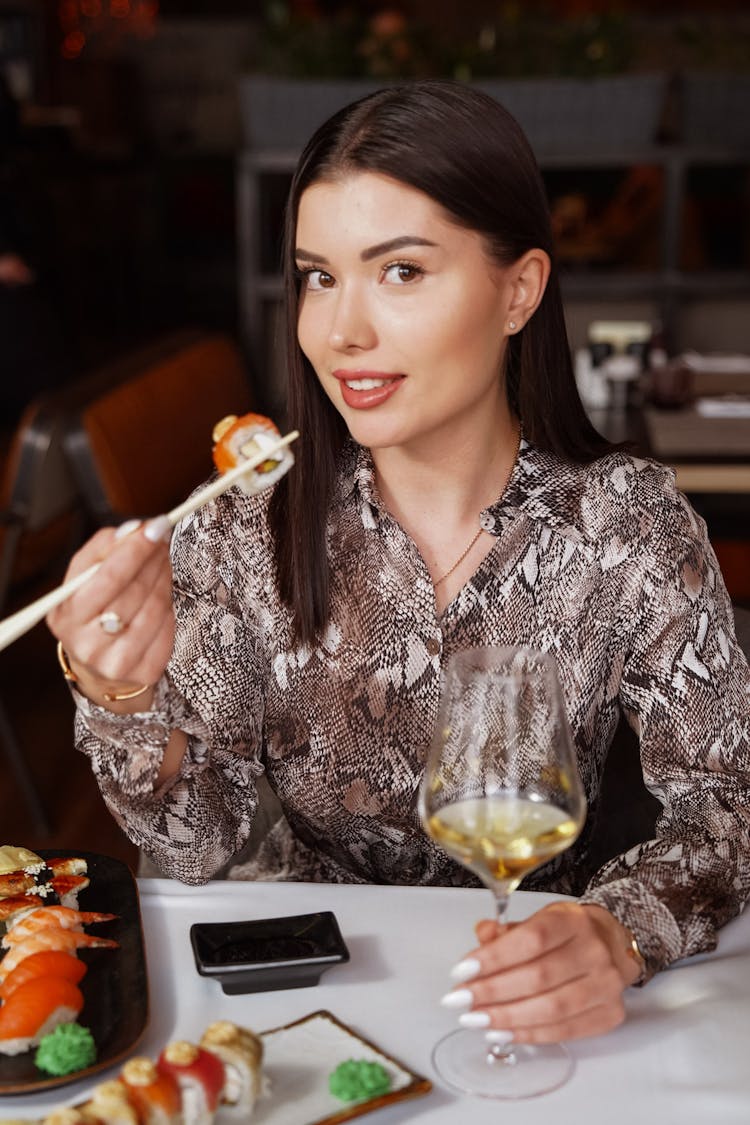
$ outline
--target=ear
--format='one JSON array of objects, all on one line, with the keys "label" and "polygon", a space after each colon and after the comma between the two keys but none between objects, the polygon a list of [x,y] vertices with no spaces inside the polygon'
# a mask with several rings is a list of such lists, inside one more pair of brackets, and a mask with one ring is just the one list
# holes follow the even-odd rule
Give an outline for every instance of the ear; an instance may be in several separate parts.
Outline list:
[{"label": "ear", "polygon": [[511,269],[511,299],[508,311],[509,322],[508,326],[511,332],[517,332],[528,322],[541,301],[544,294],[551,270],[550,256],[543,250],[535,248],[528,251],[514,263]]}]

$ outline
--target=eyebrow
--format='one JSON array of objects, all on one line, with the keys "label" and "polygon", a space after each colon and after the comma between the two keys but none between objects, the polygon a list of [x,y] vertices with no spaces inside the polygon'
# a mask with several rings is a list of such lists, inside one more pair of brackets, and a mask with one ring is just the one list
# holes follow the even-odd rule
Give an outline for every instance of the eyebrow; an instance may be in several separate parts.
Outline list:
[{"label": "eyebrow", "polygon": [[[364,263],[383,254],[409,246],[419,246],[434,247],[438,244],[415,235],[403,235],[372,246],[362,251],[360,257]],[[312,262],[316,262],[322,265],[329,265],[328,261],[324,256],[309,252],[301,248],[296,248],[296,259]]]}]

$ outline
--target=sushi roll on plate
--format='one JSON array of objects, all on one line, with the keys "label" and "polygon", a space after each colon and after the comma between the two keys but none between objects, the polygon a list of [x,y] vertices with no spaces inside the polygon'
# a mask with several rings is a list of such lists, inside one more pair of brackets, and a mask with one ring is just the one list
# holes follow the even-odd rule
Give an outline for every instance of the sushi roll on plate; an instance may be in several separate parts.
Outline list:
[{"label": "sushi roll on plate", "polygon": [[119,1076],[127,1088],[129,1100],[137,1110],[142,1125],[182,1125],[180,1089],[175,1078],[167,1072],[159,1071],[152,1060],[144,1056],[138,1056],[126,1061]]},{"label": "sushi roll on plate", "polygon": [[199,1044],[217,1056],[224,1065],[224,1085],[221,1098],[224,1102],[243,1111],[243,1119],[248,1119],[257,1099],[265,1091],[265,1081],[262,1074],[263,1040],[255,1033],[230,1021],[222,1020],[207,1025]]},{"label": "sushi roll on plate", "polygon": [[225,1082],[224,1065],[216,1055],[187,1041],[176,1041],[167,1045],[157,1060],[157,1070],[170,1075],[176,1080],[180,1090],[184,1125],[211,1125],[220,1101]]}]

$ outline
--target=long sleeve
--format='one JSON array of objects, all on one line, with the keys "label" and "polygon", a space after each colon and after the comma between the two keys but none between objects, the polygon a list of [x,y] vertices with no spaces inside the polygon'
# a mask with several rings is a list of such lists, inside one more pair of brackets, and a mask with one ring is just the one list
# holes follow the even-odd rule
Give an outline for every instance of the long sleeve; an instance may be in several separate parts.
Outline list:
[{"label": "long sleeve", "polygon": [[679,958],[715,947],[717,929],[740,911],[750,892],[750,676],[747,663],[735,640],[731,607],[703,522],[672,488],[638,565],[640,574],[629,647],[622,672],[619,696],[623,711],[639,737],[644,782],[664,806],[656,826],[656,837],[611,860],[598,874],[582,899],[606,906],[636,934],[651,974]]},{"label": "long sleeve", "polygon": [[[188,883],[206,882],[242,847],[250,832],[257,801],[255,778],[263,771],[260,762],[263,714],[262,657],[241,566],[222,561],[221,540],[227,534],[253,536],[254,528],[232,528],[226,504],[199,512],[181,529],[173,545],[174,588],[177,634],[169,669],[158,686],[152,711],[120,717],[77,696],[77,746],[89,757],[107,806],[132,840],[145,850],[163,872]],[[188,745],[179,773],[157,790],[154,785],[171,730],[178,728],[188,734]]]}]

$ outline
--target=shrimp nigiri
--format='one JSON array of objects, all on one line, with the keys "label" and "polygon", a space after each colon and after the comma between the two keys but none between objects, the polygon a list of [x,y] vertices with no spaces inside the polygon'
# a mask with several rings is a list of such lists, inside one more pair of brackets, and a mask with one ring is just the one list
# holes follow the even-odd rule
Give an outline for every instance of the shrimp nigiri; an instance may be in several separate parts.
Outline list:
[{"label": "shrimp nigiri", "polygon": [[84,925],[113,920],[117,915],[106,913],[84,912],[61,906],[45,906],[30,911],[13,919],[7,933],[2,940],[2,945],[7,948],[44,929],[54,926],[81,932]]},{"label": "shrimp nigiri", "polygon": [[88,970],[84,961],[69,953],[54,950],[35,953],[25,958],[0,982],[0,1001],[5,1001],[16,988],[32,979],[49,976],[60,977],[70,980],[73,984],[78,984]]},{"label": "shrimp nigiri", "polygon": [[83,1006],[83,995],[75,984],[63,978],[49,977],[39,977],[19,986],[8,998],[0,1008],[0,1054],[13,1055],[26,1050],[61,1023],[74,1021]]},{"label": "shrimp nigiri", "polygon": [[33,954],[47,950],[55,950],[70,953],[81,947],[94,947],[115,948],[119,945],[117,941],[74,931],[66,930],[61,927],[49,927],[25,939],[6,953],[0,962],[0,977],[3,981],[17,965],[27,957]]}]

